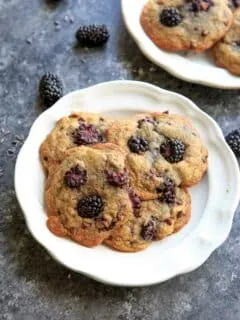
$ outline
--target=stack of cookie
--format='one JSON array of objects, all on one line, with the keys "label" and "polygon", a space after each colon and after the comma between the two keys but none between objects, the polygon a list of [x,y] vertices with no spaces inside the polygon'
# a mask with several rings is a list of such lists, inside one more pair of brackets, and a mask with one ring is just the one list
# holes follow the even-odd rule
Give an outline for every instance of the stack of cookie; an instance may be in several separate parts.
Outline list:
[{"label": "stack of cookie", "polygon": [[189,121],[181,116],[165,113],[140,114],[126,120],[113,120],[104,118],[99,114],[75,113],[59,120],[56,126],[41,145],[40,152],[41,160],[48,174],[45,190],[45,202],[48,215],[47,225],[54,234],[63,237],[68,237],[85,246],[91,247],[104,243],[120,251],[133,252],[147,248],[151,242],[162,239],[181,229],[189,220],[191,213],[191,200],[187,188],[199,182],[206,171],[208,154],[198,134]]},{"label": "stack of cookie", "polygon": [[240,21],[240,11],[237,0],[203,0],[148,0],[141,15],[141,24],[144,30],[156,45],[163,49],[174,51],[188,51],[201,52],[213,47],[213,56],[216,62],[219,66],[227,68],[231,72],[240,76],[240,33],[239,29]]}]

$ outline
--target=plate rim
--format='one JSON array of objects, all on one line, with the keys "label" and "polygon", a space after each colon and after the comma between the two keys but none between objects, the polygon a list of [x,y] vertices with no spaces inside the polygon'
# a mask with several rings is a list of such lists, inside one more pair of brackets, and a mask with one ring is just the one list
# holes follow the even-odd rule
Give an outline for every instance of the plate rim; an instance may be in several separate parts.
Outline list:
[{"label": "plate rim", "polygon": [[[240,89],[240,76],[238,77],[230,73],[231,76],[239,80],[239,84],[228,84],[221,82],[220,84],[216,78],[215,82],[208,81],[207,77],[205,78],[200,78],[196,75],[195,77],[191,76],[184,76],[180,71],[178,72],[174,67],[174,63],[170,64],[164,64],[164,57],[162,61],[155,58],[154,56],[148,48],[144,43],[144,41],[140,41],[139,37],[134,31],[131,26],[131,24],[127,16],[126,12],[127,8],[127,3],[129,6],[130,0],[121,0],[121,9],[124,22],[125,26],[137,45],[146,58],[169,73],[175,77],[187,82],[197,84],[214,88],[229,90],[234,89]],[[155,45],[159,52],[169,53],[168,52],[159,48]],[[145,34],[146,38],[154,44],[149,37]],[[215,66],[219,68],[221,67]]]},{"label": "plate rim", "polygon": [[[96,280],[104,283],[119,286],[135,286],[133,287],[151,285],[165,281],[181,274],[189,272],[198,268],[201,264],[205,262],[215,249],[217,249],[226,239],[230,232],[235,211],[238,205],[240,194],[240,174],[237,160],[232,151],[226,143],[222,131],[216,122],[189,99],[177,93],[166,90],[147,83],[135,81],[120,80],[116,81],[105,82],[92,86],[71,92],[66,95],[50,108],[45,111],[35,120],[23,145],[17,157],[15,168],[14,184],[17,198],[24,215],[27,226],[30,232],[37,242],[41,244],[57,262],[74,271],[78,272]],[[109,279],[96,272],[94,273],[81,270],[75,268],[64,261],[53,251],[49,247],[39,235],[35,234],[31,226],[31,222],[30,215],[26,213],[26,208],[20,196],[19,189],[22,183],[18,180],[22,159],[24,159],[24,151],[28,146],[32,132],[40,119],[48,113],[54,112],[54,109],[57,109],[59,101],[67,98],[72,95],[82,94],[90,89],[99,88],[105,86],[120,86],[125,85],[127,89],[131,86],[145,88],[154,91],[154,93],[167,94],[173,97],[180,99],[185,102],[195,110],[197,114],[204,118],[209,122],[210,122],[219,141],[220,145],[224,144],[227,151],[228,149],[228,160],[231,164],[231,172],[234,172],[237,183],[235,187],[234,201],[231,202],[229,212],[230,212],[228,224],[226,227],[225,232],[219,239],[214,242],[209,243],[208,252],[196,263],[194,263],[188,268],[175,272],[170,277],[164,278],[159,277],[159,280],[155,280],[151,282],[144,281],[138,283],[120,282],[116,279]]]}]

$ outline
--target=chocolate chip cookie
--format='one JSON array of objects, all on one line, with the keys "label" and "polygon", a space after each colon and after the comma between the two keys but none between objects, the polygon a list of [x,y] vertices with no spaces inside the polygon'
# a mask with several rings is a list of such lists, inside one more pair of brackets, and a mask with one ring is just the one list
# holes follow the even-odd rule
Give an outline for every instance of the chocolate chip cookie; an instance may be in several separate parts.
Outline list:
[{"label": "chocolate chip cookie", "polygon": [[234,20],[232,25],[230,29],[227,33],[213,48],[213,54],[216,64],[222,67],[228,69],[232,73],[236,75],[240,75],[240,9],[236,9],[234,13]]},{"label": "chocolate chip cookie", "polygon": [[130,252],[134,252],[142,250],[146,248],[155,240],[160,240],[180,230],[189,221],[191,213],[191,201],[189,193],[186,189],[176,188],[169,193],[163,191],[157,200],[144,201],[141,203],[139,208],[134,210],[132,214],[126,222],[121,226],[113,231],[110,237],[104,242],[108,245],[120,251]]},{"label": "chocolate chip cookie", "polygon": [[154,43],[161,48],[172,51],[176,51],[189,50],[197,52],[203,51],[211,47],[219,40],[223,37],[231,25],[232,21],[232,13],[225,0],[149,0],[143,9],[140,20],[142,26],[144,30]]},{"label": "chocolate chip cookie", "polygon": [[64,117],[57,122],[56,126],[48,136],[42,144],[40,150],[40,156],[44,167],[48,170],[51,166],[55,167],[54,166],[62,161],[65,153],[68,149],[79,146],[88,146],[100,143],[106,143],[106,132],[111,121],[97,114],[91,113],[74,113],[69,116]]},{"label": "chocolate chip cookie", "polygon": [[125,167],[124,154],[118,147],[109,144],[105,144],[105,150],[102,146],[93,148],[83,146],[77,148],[73,148],[66,152],[65,156],[60,165],[50,172],[45,192],[45,201],[48,218],[47,224],[50,230],[58,236],[69,237],[75,241],[85,246],[92,247],[101,243],[110,236],[110,234],[132,214],[133,207],[128,190],[128,173]]},{"label": "chocolate chip cookie", "polygon": [[208,153],[198,134],[189,121],[183,117],[177,115],[164,113],[153,113],[151,114],[143,114],[139,115],[134,119],[127,120],[120,122],[115,122],[108,131],[108,140],[115,144],[117,144],[126,150],[127,154],[126,161],[126,166],[129,168],[131,185],[135,187],[143,200],[148,200],[156,198],[157,194],[156,190],[160,183],[168,176],[174,181],[175,185],[190,186],[199,182],[206,171],[208,166]]}]

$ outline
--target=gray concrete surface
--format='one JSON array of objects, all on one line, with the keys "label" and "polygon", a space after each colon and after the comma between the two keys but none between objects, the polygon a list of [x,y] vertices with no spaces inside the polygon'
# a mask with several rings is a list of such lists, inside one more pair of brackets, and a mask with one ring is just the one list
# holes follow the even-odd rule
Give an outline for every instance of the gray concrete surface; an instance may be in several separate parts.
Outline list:
[{"label": "gray concrete surface", "polygon": [[[29,1],[25,0],[0,0],[0,192],[0,319],[37,319],[126,320],[240,320],[240,233],[239,208],[236,214],[231,234],[226,243],[216,250],[204,265],[192,273],[178,277],[163,284],[142,288],[118,288],[103,285],[64,268],[54,261],[41,246],[36,243],[28,232],[14,193],[13,178],[14,166],[17,153],[32,123],[43,110],[38,101],[37,87],[39,79],[45,71],[57,72],[64,80],[66,92],[104,81],[116,79],[136,79],[146,81],[182,94],[190,98],[214,118],[225,132],[240,125],[240,98],[239,91],[225,91],[189,84],[176,79],[161,69],[154,66],[144,58],[124,28],[120,12],[119,0],[58,0],[54,5],[42,0]],[[84,50],[76,46],[74,35],[78,26],[83,23],[101,23],[106,22],[111,32],[111,38],[107,46],[103,49]]]}]

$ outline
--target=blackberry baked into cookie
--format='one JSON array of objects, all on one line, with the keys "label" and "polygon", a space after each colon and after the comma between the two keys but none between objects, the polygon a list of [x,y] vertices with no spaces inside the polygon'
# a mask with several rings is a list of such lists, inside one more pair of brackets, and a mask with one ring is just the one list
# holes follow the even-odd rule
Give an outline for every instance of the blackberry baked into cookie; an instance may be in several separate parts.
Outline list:
[{"label": "blackberry baked into cookie", "polygon": [[133,252],[139,251],[146,248],[155,240],[160,240],[180,230],[189,221],[191,213],[191,197],[186,189],[177,188],[170,179],[166,179],[159,188],[162,190],[159,194],[159,198],[155,200],[144,201],[139,204],[139,208],[135,208],[133,212],[125,223],[113,231],[110,237],[104,242],[108,245],[120,251]]},{"label": "blackberry baked into cookie", "polygon": [[124,188],[128,183],[128,176],[125,167],[124,154],[118,147],[105,144],[105,148],[96,146],[96,148],[82,147],[72,149],[66,152],[64,159],[54,172],[50,172],[45,192],[45,201],[48,218],[47,225],[52,232],[59,236],[69,237],[75,241],[85,246],[92,247],[101,243],[110,236],[114,229],[123,223],[132,212],[132,204],[128,192],[128,188]]},{"label": "blackberry baked into cookie", "polygon": [[163,49],[174,51],[178,51],[189,50],[197,52],[203,51],[211,47],[219,40],[223,37],[231,25],[232,21],[232,13],[226,0],[149,0],[143,9],[140,20],[142,27],[146,33],[156,45]]},{"label": "blackberry baked into cookie", "polygon": [[61,118],[57,123],[55,127],[42,144],[40,148],[40,155],[43,165],[48,171],[50,167],[61,162],[64,157],[65,152],[69,149],[74,147],[86,145],[90,146],[95,144],[102,143],[106,143],[106,132],[111,121],[97,114],[91,113],[74,113],[66,117]]},{"label": "blackberry baked into cookie", "polygon": [[217,43],[213,48],[213,54],[216,64],[220,66],[229,70],[232,74],[240,75],[240,9],[236,9],[234,13],[234,18],[232,26],[222,40]]},{"label": "blackberry baked into cookie", "polygon": [[122,121],[115,121],[108,131],[108,140],[120,146],[125,149],[127,153],[126,160],[126,165],[129,171],[131,184],[135,187],[143,200],[155,199],[157,196],[157,187],[166,176],[172,179],[176,185],[187,186],[191,186],[199,182],[202,178],[208,167],[208,153],[198,134],[189,121],[185,118],[177,115],[165,113],[151,113],[149,114],[140,114],[133,119]]}]

